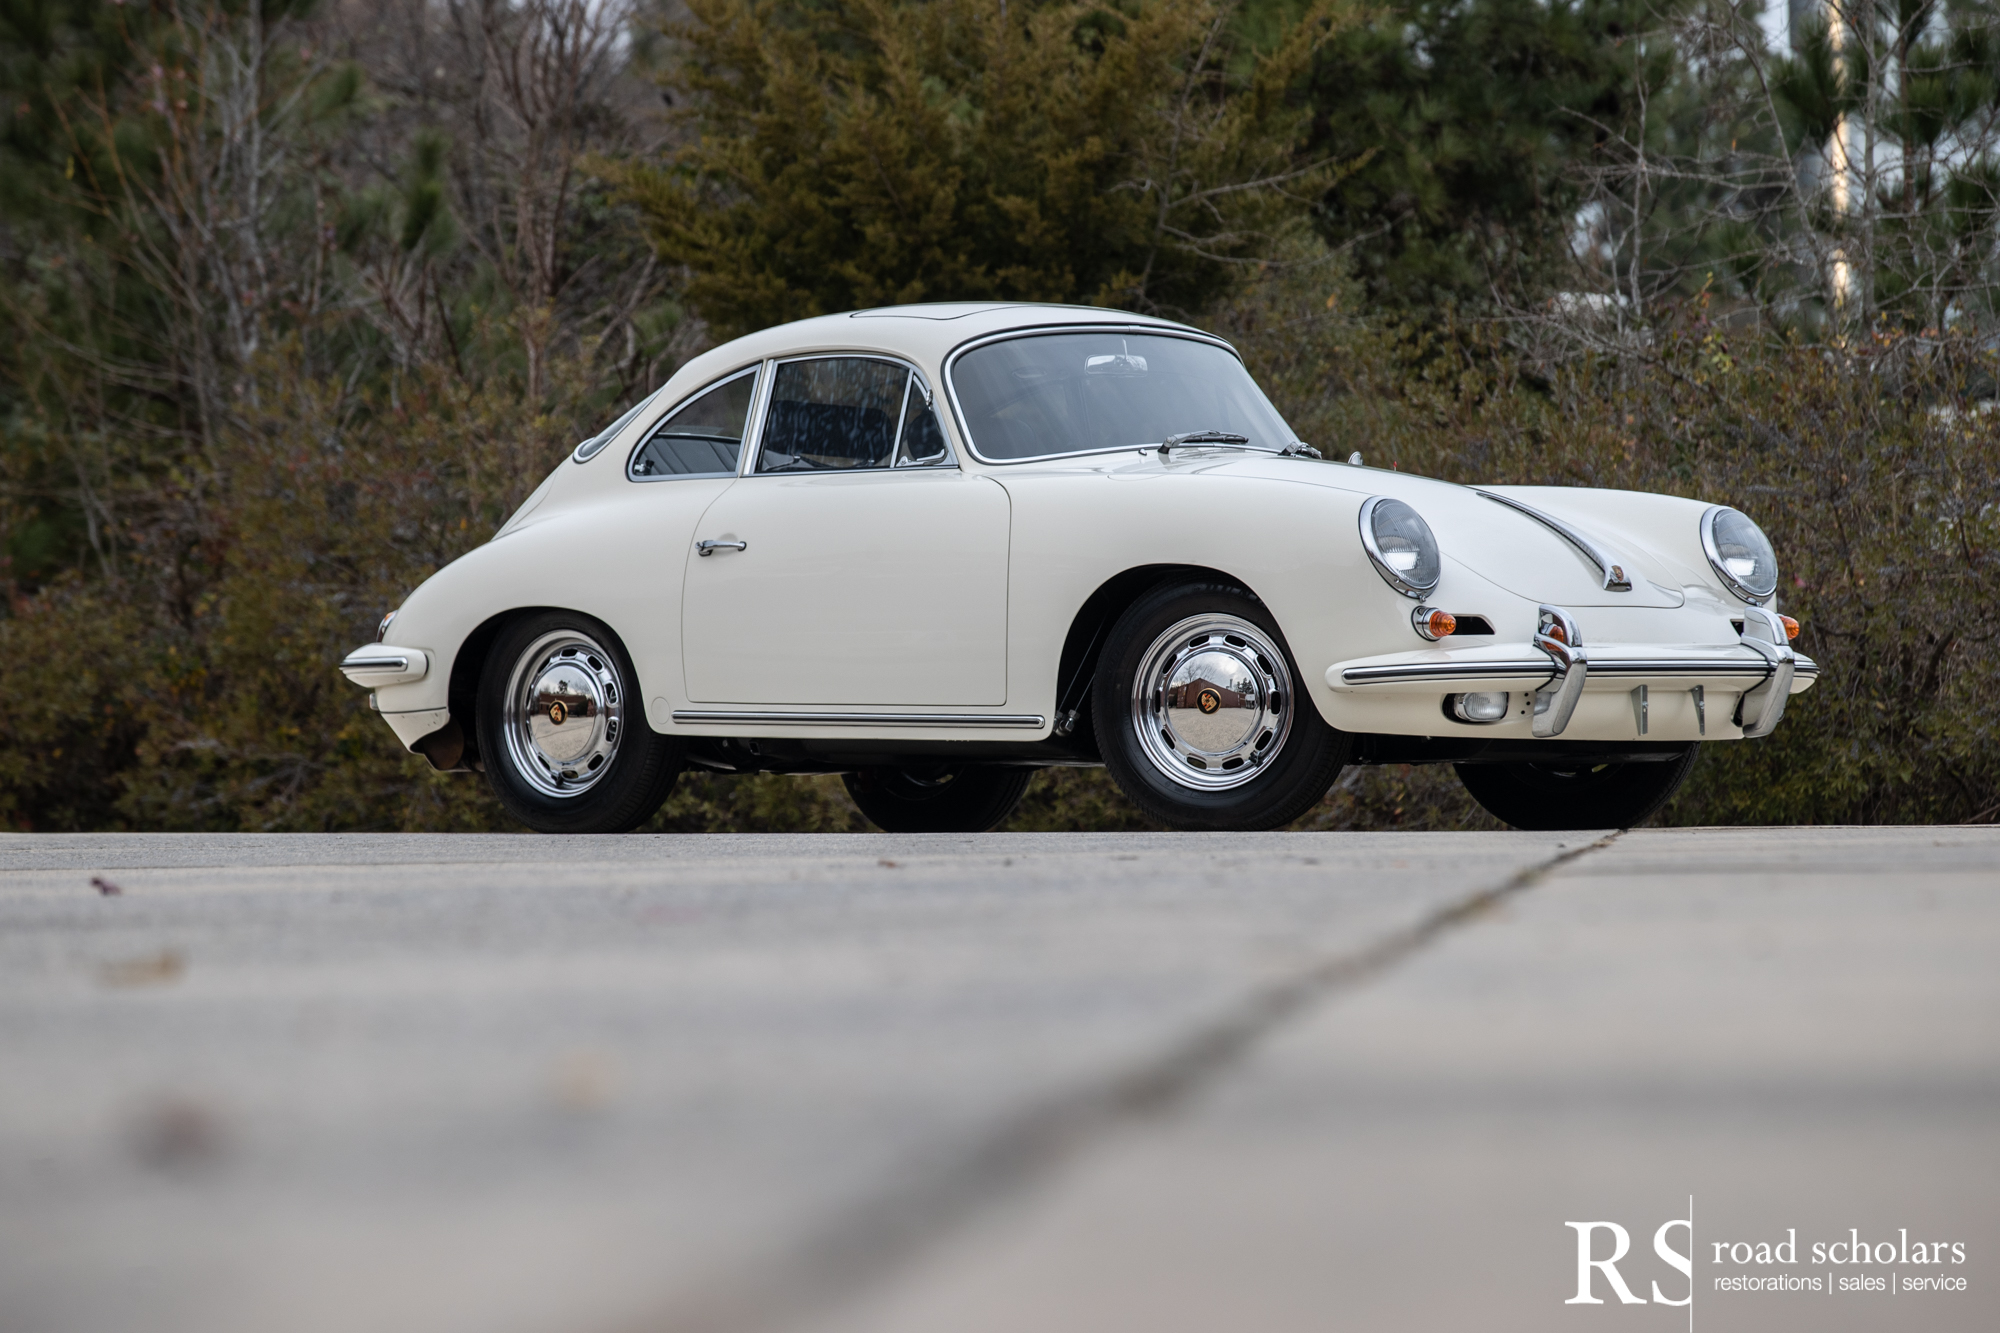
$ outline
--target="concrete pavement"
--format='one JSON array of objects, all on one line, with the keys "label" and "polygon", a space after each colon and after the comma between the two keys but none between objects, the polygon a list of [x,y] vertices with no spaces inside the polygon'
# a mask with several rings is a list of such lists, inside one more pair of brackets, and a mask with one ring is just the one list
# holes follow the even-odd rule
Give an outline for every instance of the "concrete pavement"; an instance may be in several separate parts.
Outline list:
[{"label": "concrete pavement", "polygon": [[[2000,835],[1986,828],[1534,834],[1021,835],[647,838],[48,836],[0,837],[0,1330],[166,1330],[1027,1329],[1668,1328],[1993,1328],[2000,1231]],[[1579,1304],[1576,1223],[1623,1227],[1629,1305],[1599,1268]],[[1807,1262],[1853,1230],[1871,1246],[1867,1264]],[[1960,1244],[1965,1260],[1910,1264],[1909,1242]],[[1800,1261],[1756,1263],[1792,1232]],[[1614,1230],[1591,1227],[1592,1259],[1613,1253]]]}]

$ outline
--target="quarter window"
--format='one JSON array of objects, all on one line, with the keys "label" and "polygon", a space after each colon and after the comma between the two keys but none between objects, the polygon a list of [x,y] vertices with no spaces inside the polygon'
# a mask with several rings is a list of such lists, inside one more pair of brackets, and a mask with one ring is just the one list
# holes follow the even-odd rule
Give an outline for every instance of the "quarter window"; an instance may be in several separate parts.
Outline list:
[{"label": "quarter window", "polygon": [[895,461],[897,467],[939,465],[950,461],[949,446],[929,390],[922,379],[912,370],[906,389]]},{"label": "quarter window", "polygon": [[715,385],[683,405],[663,420],[632,457],[631,476],[644,478],[735,476],[755,387],[757,371],[753,368]]}]

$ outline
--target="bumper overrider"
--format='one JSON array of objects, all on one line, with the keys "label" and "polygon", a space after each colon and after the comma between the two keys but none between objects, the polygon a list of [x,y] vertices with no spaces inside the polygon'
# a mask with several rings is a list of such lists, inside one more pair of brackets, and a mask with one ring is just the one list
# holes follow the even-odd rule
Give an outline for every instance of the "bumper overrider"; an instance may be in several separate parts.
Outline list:
[{"label": "bumper overrider", "polygon": [[1556,739],[1568,730],[1585,693],[1629,695],[1633,734],[1648,736],[1655,696],[1684,695],[1696,736],[1710,735],[1711,708],[1736,700],[1726,719],[1747,738],[1767,736],[1777,727],[1790,695],[1810,688],[1820,667],[1793,649],[1777,614],[1758,606],[1746,606],[1740,643],[1717,646],[1623,644],[1587,650],[1575,616],[1560,607],[1541,605],[1536,632],[1530,642],[1396,654],[1335,663],[1326,673],[1327,684],[1339,693],[1354,695],[1447,695],[1456,692],[1504,691],[1521,697],[1521,708],[1510,708],[1507,721],[1526,716],[1534,739]]}]

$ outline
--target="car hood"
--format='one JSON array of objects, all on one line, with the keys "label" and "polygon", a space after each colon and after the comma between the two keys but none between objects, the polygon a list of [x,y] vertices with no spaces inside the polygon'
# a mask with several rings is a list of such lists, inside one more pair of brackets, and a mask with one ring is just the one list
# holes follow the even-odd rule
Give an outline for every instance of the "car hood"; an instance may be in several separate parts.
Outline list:
[{"label": "car hood", "polygon": [[1363,496],[1384,495],[1405,501],[1421,514],[1434,532],[1447,566],[1460,565],[1500,588],[1526,598],[1567,606],[1678,607],[1686,600],[1682,588],[1702,577],[1633,533],[1594,517],[1577,517],[1569,505],[1557,520],[1617,559],[1631,581],[1631,591],[1608,591],[1598,566],[1576,546],[1545,523],[1482,492],[1508,496],[1548,513],[1532,488],[1474,488],[1400,472],[1303,459],[1220,451],[1196,456],[1191,450],[1178,461],[1137,461],[1136,466],[1319,486]]}]

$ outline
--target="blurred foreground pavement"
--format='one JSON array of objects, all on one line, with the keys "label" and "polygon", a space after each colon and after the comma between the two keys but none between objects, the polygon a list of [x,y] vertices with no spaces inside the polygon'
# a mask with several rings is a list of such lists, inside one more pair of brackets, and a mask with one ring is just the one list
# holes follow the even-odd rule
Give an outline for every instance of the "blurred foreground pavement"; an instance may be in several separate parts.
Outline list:
[{"label": "blurred foreground pavement", "polygon": [[[2000,830],[1917,828],[1499,834],[744,836],[578,839],[490,836],[0,836],[0,1333],[622,1333],[797,1328],[822,1333],[1290,1333],[1301,1330],[1734,1329],[2000,1328]],[[1614,1255],[1615,1228],[1628,1251],[1578,1305],[1578,1223],[1599,1260]]]}]

